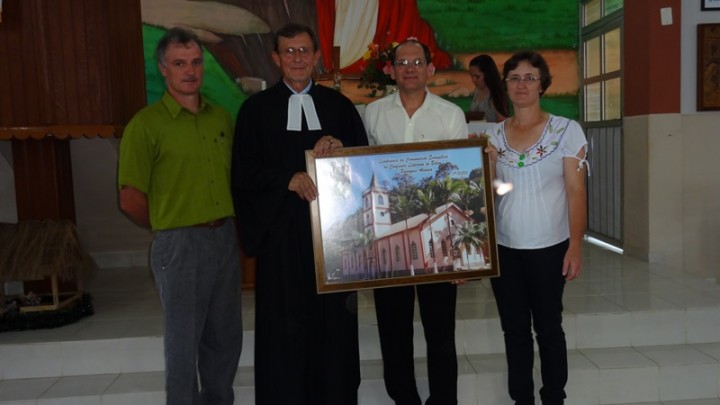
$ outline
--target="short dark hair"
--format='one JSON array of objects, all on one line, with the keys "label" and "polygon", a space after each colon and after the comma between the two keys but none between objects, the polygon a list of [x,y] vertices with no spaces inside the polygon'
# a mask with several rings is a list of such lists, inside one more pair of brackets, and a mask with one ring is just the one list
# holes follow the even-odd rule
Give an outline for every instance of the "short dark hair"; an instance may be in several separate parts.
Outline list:
[{"label": "short dark hair", "polygon": [[518,52],[511,56],[505,63],[503,69],[503,80],[507,79],[508,72],[517,68],[518,64],[523,61],[527,61],[532,66],[540,70],[541,95],[543,95],[552,82],[552,77],[547,62],[541,54],[537,52],[528,50]]},{"label": "short dark hair", "polygon": [[397,46],[392,49],[389,55],[390,60],[394,65],[397,50],[402,46],[409,44],[416,44],[421,46],[423,50],[424,55],[426,64],[430,64],[432,62],[431,57],[431,52],[428,46],[422,43],[416,39],[406,39],[398,44]]},{"label": "short dark hair", "polygon": [[185,29],[175,27],[167,31],[159,41],[156,48],[156,56],[158,63],[165,65],[165,55],[168,47],[172,44],[181,44],[186,45],[193,42],[197,44],[202,51],[202,45],[197,35]]},{"label": "short dark hair", "polygon": [[295,23],[288,23],[275,32],[274,39],[274,49],[276,53],[279,52],[279,37],[288,38],[293,38],[298,35],[304,33],[308,34],[311,39],[313,48],[313,52],[317,52],[319,49],[319,45],[317,37],[313,30],[308,26],[303,24]]}]

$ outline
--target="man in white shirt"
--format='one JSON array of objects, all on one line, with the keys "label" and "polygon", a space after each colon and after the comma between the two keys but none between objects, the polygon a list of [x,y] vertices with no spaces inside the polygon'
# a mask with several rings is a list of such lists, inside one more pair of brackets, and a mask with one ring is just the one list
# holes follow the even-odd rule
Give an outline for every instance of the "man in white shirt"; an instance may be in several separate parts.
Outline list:
[{"label": "man in white shirt", "polygon": [[[385,384],[389,395],[397,405],[421,405],[414,374],[413,351],[413,322],[415,294],[416,290],[427,347],[428,376],[430,396],[424,404],[428,405],[439,404],[448,405],[457,404],[457,364],[455,344],[455,322],[456,284],[444,283],[374,289],[376,312],[383,359]],[[418,142],[468,138],[468,131],[463,112],[458,106],[429,92],[426,87],[427,80],[434,72],[429,48],[415,39],[409,39],[399,44],[391,54],[393,66],[392,78],[396,80],[399,91],[370,104],[365,109],[364,121],[370,143],[375,145]]]}]

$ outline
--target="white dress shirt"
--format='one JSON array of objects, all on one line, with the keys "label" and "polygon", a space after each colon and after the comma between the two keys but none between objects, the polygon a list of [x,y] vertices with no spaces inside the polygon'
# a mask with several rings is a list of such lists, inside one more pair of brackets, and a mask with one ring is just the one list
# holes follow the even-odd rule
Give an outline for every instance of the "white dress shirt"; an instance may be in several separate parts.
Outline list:
[{"label": "white dress shirt", "polygon": [[466,139],[468,135],[468,130],[463,111],[456,105],[426,90],[426,97],[421,107],[409,118],[400,100],[399,92],[390,95],[370,103],[365,109],[364,122],[370,145],[376,145],[419,142],[458,139]]}]

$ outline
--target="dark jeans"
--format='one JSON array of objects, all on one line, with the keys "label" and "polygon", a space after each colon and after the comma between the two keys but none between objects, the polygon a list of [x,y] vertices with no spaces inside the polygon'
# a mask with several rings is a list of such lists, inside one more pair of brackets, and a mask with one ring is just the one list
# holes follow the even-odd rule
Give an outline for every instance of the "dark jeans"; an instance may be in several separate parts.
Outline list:
[{"label": "dark jeans", "polygon": [[562,298],[565,282],[562,272],[563,259],[568,247],[568,241],[547,248],[530,250],[516,249],[498,246],[500,276],[491,280],[504,334],[509,377],[508,382],[510,397],[518,404],[534,404],[533,365],[534,355],[532,329],[535,330],[541,364],[542,387],[540,393],[542,404],[562,404],[566,396],[564,390],[568,377],[567,354],[565,336],[562,326]]},{"label": "dark jeans", "polygon": [[151,249],[151,265],[165,314],[165,331],[164,336],[166,379],[166,401],[168,405],[186,404],[191,405],[230,405],[234,403],[233,383],[242,347],[242,321],[240,287],[241,278],[238,245],[234,222],[229,220],[218,228],[196,228],[190,227],[156,232]]},{"label": "dark jeans", "polygon": [[430,396],[426,402],[427,405],[457,405],[457,358],[455,344],[455,314],[457,290],[455,284],[443,283],[375,289],[374,295],[383,362],[385,384],[389,395],[397,405],[420,405],[421,401],[418,394],[414,372],[413,343],[413,325],[415,294],[416,289],[427,348],[427,364]]}]

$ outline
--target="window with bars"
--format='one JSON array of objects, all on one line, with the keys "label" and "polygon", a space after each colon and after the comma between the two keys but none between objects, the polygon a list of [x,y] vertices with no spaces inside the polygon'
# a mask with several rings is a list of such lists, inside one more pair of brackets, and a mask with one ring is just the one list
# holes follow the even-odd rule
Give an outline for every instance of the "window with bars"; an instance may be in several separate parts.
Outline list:
[{"label": "window with bars", "polygon": [[618,246],[622,245],[622,165],[623,71],[622,53],[623,39],[623,0],[581,0],[580,27],[581,44],[580,51],[581,82],[580,90],[581,122],[587,138],[591,175],[587,178],[588,198],[588,234],[605,242]]}]

